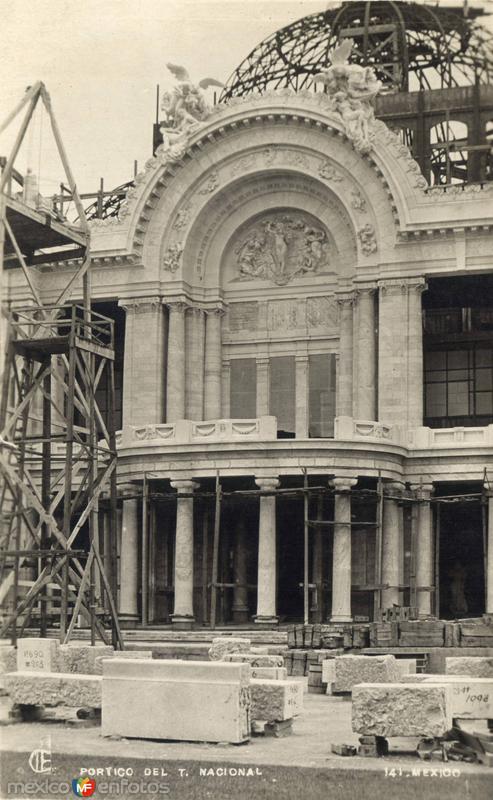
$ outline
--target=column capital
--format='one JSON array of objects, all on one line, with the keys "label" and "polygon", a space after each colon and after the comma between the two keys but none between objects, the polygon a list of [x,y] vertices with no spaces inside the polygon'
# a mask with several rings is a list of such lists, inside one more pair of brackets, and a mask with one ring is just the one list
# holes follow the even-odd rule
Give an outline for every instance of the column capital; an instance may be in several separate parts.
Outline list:
[{"label": "column capital", "polygon": [[[135,495],[138,487],[135,484],[127,483],[125,484],[118,484],[117,493],[118,499],[126,499],[125,495]],[[132,496],[127,499],[133,499],[134,499]]]},{"label": "column capital", "polygon": [[388,495],[402,497],[405,491],[405,487],[403,483],[396,481],[390,481],[384,484],[383,489],[385,497]]},{"label": "column capital", "polygon": [[420,276],[405,278],[394,278],[382,279],[378,281],[378,287],[381,294],[405,294],[413,291],[419,293],[426,290],[427,286],[425,278]]},{"label": "column capital", "polygon": [[118,301],[118,306],[125,310],[126,314],[132,313],[137,314],[150,313],[154,313],[158,311],[162,303],[160,296],[154,296],[152,297],[125,298]]},{"label": "column capital", "polygon": [[177,490],[178,493],[188,493],[192,492],[200,487],[200,485],[198,482],[188,479],[177,479],[170,482],[171,487]]},{"label": "column capital", "polygon": [[268,367],[269,365],[269,357],[256,357],[256,361],[257,367]]},{"label": "column capital", "polygon": [[342,308],[350,308],[354,305],[355,295],[354,290],[350,290],[342,292],[336,291],[335,296],[336,301],[338,305]]},{"label": "column capital", "polygon": [[163,305],[165,305],[170,313],[174,312],[177,313],[184,314],[187,309],[189,305],[186,301],[182,300],[163,300]]},{"label": "column capital", "polygon": [[226,314],[226,309],[220,305],[216,307],[204,307],[203,310],[207,317],[208,316],[221,318]]},{"label": "column capital", "polygon": [[348,492],[356,485],[358,481],[358,477],[346,476],[335,476],[329,480],[329,486],[334,489],[338,492]]},{"label": "column capital", "polygon": [[255,483],[261,490],[266,491],[272,490],[277,488],[280,484],[279,478],[273,477],[269,477],[261,477],[255,478]]},{"label": "column capital", "polygon": [[190,316],[203,317],[204,317],[206,312],[204,308],[200,306],[196,305],[189,305],[186,309],[186,314],[187,312]]},{"label": "column capital", "polygon": [[355,285],[354,290],[354,297],[356,301],[361,297],[365,295],[371,297],[377,290],[377,285],[375,281],[370,283],[363,283]]},{"label": "column capital", "polygon": [[417,499],[424,500],[429,500],[434,492],[435,488],[433,483],[424,483],[420,484],[410,483],[411,489],[415,494]]}]

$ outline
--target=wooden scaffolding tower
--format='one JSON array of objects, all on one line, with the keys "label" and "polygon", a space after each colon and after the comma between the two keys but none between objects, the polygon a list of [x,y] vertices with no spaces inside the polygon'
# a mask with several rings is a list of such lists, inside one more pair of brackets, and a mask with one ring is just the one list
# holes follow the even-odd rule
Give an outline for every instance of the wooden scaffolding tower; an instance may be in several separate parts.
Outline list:
[{"label": "wooden scaffolding tower", "polygon": [[[92,644],[97,635],[108,644],[107,624],[111,629],[111,643],[123,647],[115,605],[117,582],[116,557],[116,452],[114,422],[114,322],[91,310],[90,287],[90,234],[45,85],[38,83],[30,89],[0,129],[1,133],[25,107],[25,113],[9,159],[3,159],[0,186],[0,277],[6,269],[21,268],[31,292],[30,306],[1,312],[6,343],[1,349],[3,373],[0,412],[0,499],[1,509],[0,601],[9,600],[0,633],[0,637],[10,632],[13,643],[29,624],[39,624],[41,635],[46,635],[48,626],[59,627],[61,641],[68,642],[80,617],[90,625]],[[78,216],[76,226],[22,192],[13,193],[13,184],[23,188],[23,178],[13,166],[38,102],[46,111]],[[44,304],[32,275],[32,267],[42,263],[56,263],[68,259],[81,259],[53,306]],[[98,506],[104,492],[109,501],[109,534],[105,553],[101,551],[98,524]],[[67,304],[75,286],[83,280],[83,304]],[[27,570],[31,580],[20,580]]]}]

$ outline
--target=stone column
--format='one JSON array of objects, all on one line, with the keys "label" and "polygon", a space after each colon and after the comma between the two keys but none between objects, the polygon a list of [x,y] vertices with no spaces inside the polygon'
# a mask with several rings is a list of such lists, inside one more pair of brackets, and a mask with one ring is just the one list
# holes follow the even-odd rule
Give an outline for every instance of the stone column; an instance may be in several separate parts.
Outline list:
[{"label": "stone column", "polygon": [[167,401],[166,422],[174,422],[185,418],[185,316],[186,304],[179,302],[168,304],[169,316],[168,343],[167,370]]},{"label": "stone column", "polygon": [[226,359],[222,361],[221,395],[221,418],[226,419],[230,418],[230,360]]},{"label": "stone column", "polygon": [[422,425],[423,413],[423,378],[421,294],[425,287],[424,278],[384,280],[378,282],[379,291],[378,382],[378,419],[383,422],[399,426],[407,429]]},{"label": "stone column", "polygon": [[353,311],[354,295],[352,294],[340,295],[337,300],[340,311],[340,325],[339,354],[337,380],[337,409],[336,416],[353,416]]},{"label": "stone column", "polygon": [[348,622],[352,621],[351,606],[351,502],[350,489],[357,484],[357,478],[337,477],[330,481],[330,485],[338,492],[334,499],[333,565],[332,590],[332,605],[331,622]]},{"label": "stone column", "polygon": [[423,279],[408,283],[408,372],[407,412],[408,428],[413,428],[423,426],[423,385],[424,381],[423,350],[423,327],[422,304],[422,294],[427,287]]},{"label": "stone column", "polygon": [[219,419],[221,415],[221,372],[222,368],[221,351],[221,333],[223,310],[218,308],[206,310],[205,348],[204,399],[204,420]]},{"label": "stone column", "polygon": [[235,587],[233,591],[233,622],[238,623],[247,623],[249,618],[247,580],[247,560],[246,531],[245,520],[240,517],[236,526],[234,546],[234,579]]},{"label": "stone column", "polygon": [[493,614],[493,490],[489,488],[487,492],[488,500],[488,521],[487,544],[487,568],[485,577],[486,589],[486,614]]},{"label": "stone column", "polygon": [[205,344],[205,313],[203,309],[198,307],[191,307],[186,314],[186,400],[185,407],[187,419],[199,421],[203,419],[204,405],[204,366]]},{"label": "stone column", "polygon": [[123,391],[123,426],[157,423],[164,422],[164,384],[165,338],[163,307],[160,299],[156,297],[139,298],[122,300],[118,303],[126,310]]},{"label": "stone column", "polygon": [[[434,583],[433,562],[433,521],[430,499],[434,489],[432,484],[423,484],[418,487],[412,486],[416,491],[416,495],[422,502],[418,507],[418,525],[416,547],[416,580],[417,586],[430,586]],[[417,591],[417,601],[420,616],[426,617],[431,615],[432,604],[432,596],[430,591]]]},{"label": "stone column", "polygon": [[172,624],[179,629],[191,628],[194,622],[193,599],[194,555],[194,541],[193,498],[181,496],[191,494],[193,490],[199,487],[199,483],[189,480],[177,480],[171,482],[171,487],[177,490],[177,504],[174,573],[174,610],[172,616]]},{"label": "stone column", "polygon": [[308,438],[309,432],[309,355],[296,355],[295,360],[296,367],[295,388],[295,432],[296,438]]},{"label": "stone column", "polygon": [[401,596],[398,586],[401,582],[403,554],[402,547],[403,511],[398,499],[402,496],[403,485],[399,483],[390,483],[385,485],[384,490],[383,528],[382,535],[382,584],[389,584],[390,588],[382,590],[382,607],[387,608],[395,604],[399,605]]},{"label": "stone column", "polygon": [[257,358],[256,362],[257,370],[257,409],[256,411],[257,417],[264,416],[269,414],[270,388],[270,375],[269,358]]},{"label": "stone column", "polygon": [[[138,585],[139,581],[138,564],[138,541],[139,533],[138,510],[138,500],[133,498],[123,500],[121,523],[120,568],[119,617],[122,622],[135,623],[138,618]],[[128,493],[137,493],[136,486],[131,485],[125,488]]]},{"label": "stone column", "polygon": [[358,331],[357,354],[356,391],[356,418],[363,420],[376,420],[377,413],[376,408],[376,346],[375,323],[375,288],[359,288],[356,293],[358,305]]},{"label": "stone column", "polygon": [[[258,566],[257,609],[257,614],[254,621],[258,624],[276,624],[278,620],[276,613],[276,590],[277,586],[276,565],[276,496],[260,496],[259,525]],[[277,478],[263,477],[255,480],[256,485],[263,491],[268,491],[277,488],[280,482]]]}]

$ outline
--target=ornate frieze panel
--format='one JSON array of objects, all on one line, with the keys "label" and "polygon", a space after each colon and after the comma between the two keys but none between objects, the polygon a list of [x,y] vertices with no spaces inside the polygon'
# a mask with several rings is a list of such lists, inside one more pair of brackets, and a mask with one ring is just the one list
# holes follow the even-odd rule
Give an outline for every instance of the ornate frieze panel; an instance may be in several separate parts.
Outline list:
[{"label": "ornate frieze panel", "polygon": [[285,285],[296,277],[311,274],[320,274],[329,269],[329,237],[326,230],[320,224],[316,224],[304,214],[293,213],[271,213],[247,229],[240,239],[234,250],[235,270],[235,280],[264,280],[271,281],[278,285]]},{"label": "ornate frieze panel", "polygon": [[299,319],[299,308],[296,300],[279,300],[277,301],[269,301],[267,305],[267,326],[268,330],[292,330],[301,327],[303,321]]},{"label": "ornate frieze panel", "polygon": [[250,331],[255,331],[258,326],[258,308],[259,304],[256,302],[244,302],[240,303],[231,303],[227,316],[227,324],[231,332]]},{"label": "ornate frieze panel", "polygon": [[339,320],[338,307],[336,300],[334,296],[324,296],[318,297],[308,298],[306,302],[306,311],[307,327],[312,328],[332,328],[337,329]]}]

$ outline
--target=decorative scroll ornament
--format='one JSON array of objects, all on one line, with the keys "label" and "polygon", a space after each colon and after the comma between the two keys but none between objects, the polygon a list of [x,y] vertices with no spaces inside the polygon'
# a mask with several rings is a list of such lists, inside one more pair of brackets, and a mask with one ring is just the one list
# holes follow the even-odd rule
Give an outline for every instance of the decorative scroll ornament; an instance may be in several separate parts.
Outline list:
[{"label": "decorative scroll ornament", "polygon": [[271,280],[278,285],[285,285],[297,276],[318,273],[329,264],[328,254],[329,244],[327,234],[322,228],[311,225],[301,218],[282,214],[263,221],[250,230],[235,251],[239,280]]},{"label": "decorative scroll ornament", "polygon": [[370,223],[366,223],[358,232],[358,237],[359,237],[363,254],[369,256],[377,251],[377,245],[374,227]]},{"label": "decorative scroll ornament", "polygon": [[179,242],[168,247],[163,256],[162,265],[165,270],[174,273],[176,272],[180,265],[183,249],[183,245]]},{"label": "decorative scroll ornament", "polygon": [[314,81],[322,83],[326,86],[333,110],[339,113],[343,121],[346,134],[353,143],[356,150],[362,153],[368,153],[372,146],[373,126],[375,121],[373,103],[382,86],[371,67],[362,67],[356,64],[349,64],[349,58],[354,44],[352,39],[346,39],[334,50],[330,67],[315,75]]},{"label": "decorative scroll ornament", "polygon": [[198,86],[191,82],[187,70],[180,66],[168,63],[167,68],[177,80],[177,84],[171,92],[166,92],[163,96],[161,108],[166,113],[166,118],[160,129],[163,136],[163,143],[158,149],[160,153],[167,153],[173,158],[180,158],[186,147],[190,134],[198,128],[210,116],[210,109],[201,90],[214,86],[222,87],[224,84],[212,78],[207,78],[200,81]]}]

